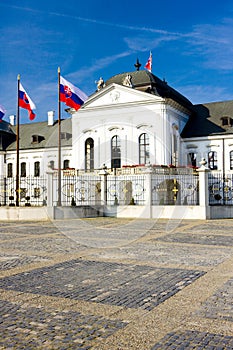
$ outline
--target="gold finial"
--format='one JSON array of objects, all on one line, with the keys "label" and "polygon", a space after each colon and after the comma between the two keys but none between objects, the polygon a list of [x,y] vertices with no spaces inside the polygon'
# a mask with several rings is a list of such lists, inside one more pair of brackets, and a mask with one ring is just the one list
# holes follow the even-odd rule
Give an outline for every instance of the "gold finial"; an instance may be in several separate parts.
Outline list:
[{"label": "gold finial", "polygon": [[58,73],[60,73],[60,67],[58,67]]},{"label": "gold finial", "polygon": [[17,79],[18,80],[20,80],[20,74],[18,74]]}]

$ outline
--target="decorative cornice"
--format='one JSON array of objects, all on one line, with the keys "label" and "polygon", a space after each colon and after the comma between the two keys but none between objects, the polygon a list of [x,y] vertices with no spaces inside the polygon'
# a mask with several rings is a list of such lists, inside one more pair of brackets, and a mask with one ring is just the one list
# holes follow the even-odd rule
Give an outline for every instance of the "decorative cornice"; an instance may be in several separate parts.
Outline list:
[{"label": "decorative cornice", "polygon": [[118,130],[124,130],[124,128],[122,127],[116,126],[112,126],[108,128],[109,131]]},{"label": "decorative cornice", "polygon": [[137,129],[144,128],[152,128],[152,125],[147,124],[143,123],[136,126]]}]

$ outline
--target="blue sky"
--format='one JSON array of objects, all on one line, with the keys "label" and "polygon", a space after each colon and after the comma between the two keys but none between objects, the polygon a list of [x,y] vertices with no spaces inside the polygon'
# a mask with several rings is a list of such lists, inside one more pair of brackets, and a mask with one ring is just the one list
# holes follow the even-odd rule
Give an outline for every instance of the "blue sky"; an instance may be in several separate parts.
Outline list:
[{"label": "blue sky", "polygon": [[[35,121],[47,120],[47,110],[57,110],[57,67],[61,66],[61,75],[78,87],[88,95],[92,94],[96,88],[95,82],[101,76],[106,80],[116,74],[135,70],[134,65],[138,57],[143,69],[151,49],[153,56],[153,73],[161,79],[165,78],[168,84],[183,94],[195,104],[233,99],[233,4],[231,0],[216,2],[208,0],[176,0],[152,1],[124,0],[88,0],[84,1],[74,0],[65,1],[55,0],[40,1],[22,0],[0,0],[0,11],[1,15],[0,34],[1,51],[0,56],[0,103],[7,110],[5,121],[9,115],[16,113],[17,74],[21,74],[21,83],[37,106]],[[26,111],[21,109],[20,114],[22,123],[29,122]],[[64,104],[62,108],[63,117],[67,117]]]}]

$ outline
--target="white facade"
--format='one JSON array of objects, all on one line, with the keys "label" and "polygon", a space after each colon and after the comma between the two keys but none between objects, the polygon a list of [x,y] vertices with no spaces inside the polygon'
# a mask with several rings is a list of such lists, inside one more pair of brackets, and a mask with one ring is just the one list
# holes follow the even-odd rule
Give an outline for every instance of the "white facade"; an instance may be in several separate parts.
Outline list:
[{"label": "white facade", "polygon": [[[172,163],[178,166],[182,160],[182,156],[180,134],[189,117],[188,112],[181,106],[171,101],[169,102],[160,97],[115,84],[112,84],[90,97],[81,110],[72,115],[72,128],[73,132],[72,145],[73,155],[72,166],[79,169],[86,169],[87,148],[86,143],[88,139],[93,140],[94,163],[93,168],[97,169],[101,167],[105,164],[108,168],[112,168],[112,148],[111,144],[114,137],[118,137],[120,152],[120,162],[121,166],[140,164],[168,165]],[[140,152],[140,138],[144,133],[148,136],[148,146],[149,154],[144,157],[143,151]]]},{"label": "white facade", "polygon": [[[196,162],[198,166],[202,158],[205,158],[207,162],[207,166],[213,171],[217,173],[233,173],[233,139],[232,135],[220,135],[204,137],[198,137],[186,139],[183,140],[184,156],[183,162],[187,161],[189,153],[196,153]],[[209,157],[214,156],[214,161],[213,159],[213,163]]]},{"label": "white facade", "polygon": [[[21,164],[25,162],[26,170],[26,176],[35,176],[35,168],[35,163],[39,163],[39,175],[36,176],[43,176],[48,170],[50,168],[58,169],[58,148],[50,148],[48,149],[24,150],[20,150],[19,155],[19,161],[20,175],[21,173]],[[12,176],[16,176],[16,151],[9,151],[6,156],[6,163],[3,170],[5,175],[7,175],[7,170],[9,162],[12,164]],[[61,163],[63,168],[64,161],[68,161],[71,162],[72,155],[72,151],[71,147],[62,149],[61,154]]]}]

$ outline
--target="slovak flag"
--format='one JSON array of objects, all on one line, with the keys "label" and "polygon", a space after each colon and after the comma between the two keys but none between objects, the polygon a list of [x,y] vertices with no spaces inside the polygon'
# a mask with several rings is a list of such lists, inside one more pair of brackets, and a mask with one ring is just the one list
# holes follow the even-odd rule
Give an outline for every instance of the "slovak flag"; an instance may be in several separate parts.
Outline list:
[{"label": "slovak flag", "polygon": [[3,106],[0,105],[0,121],[1,123],[2,119],[4,116],[6,112],[6,111]]},{"label": "slovak flag", "polygon": [[19,85],[19,107],[29,110],[28,111],[30,121],[31,119],[32,121],[35,117],[36,116],[34,112],[33,113],[33,109],[36,109],[36,107],[32,100],[31,100],[29,96],[26,92],[21,83]]},{"label": "slovak flag", "polygon": [[146,64],[144,67],[145,68],[150,72],[152,72],[152,54],[150,51],[150,55]]},{"label": "slovak flag", "polygon": [[82,91],[71,83],[69,82],[61,76],[60,79],[60,101],[65,103],[68,106],[77,110],[81,107],[84,102],[88,99],[88,96]]}]

